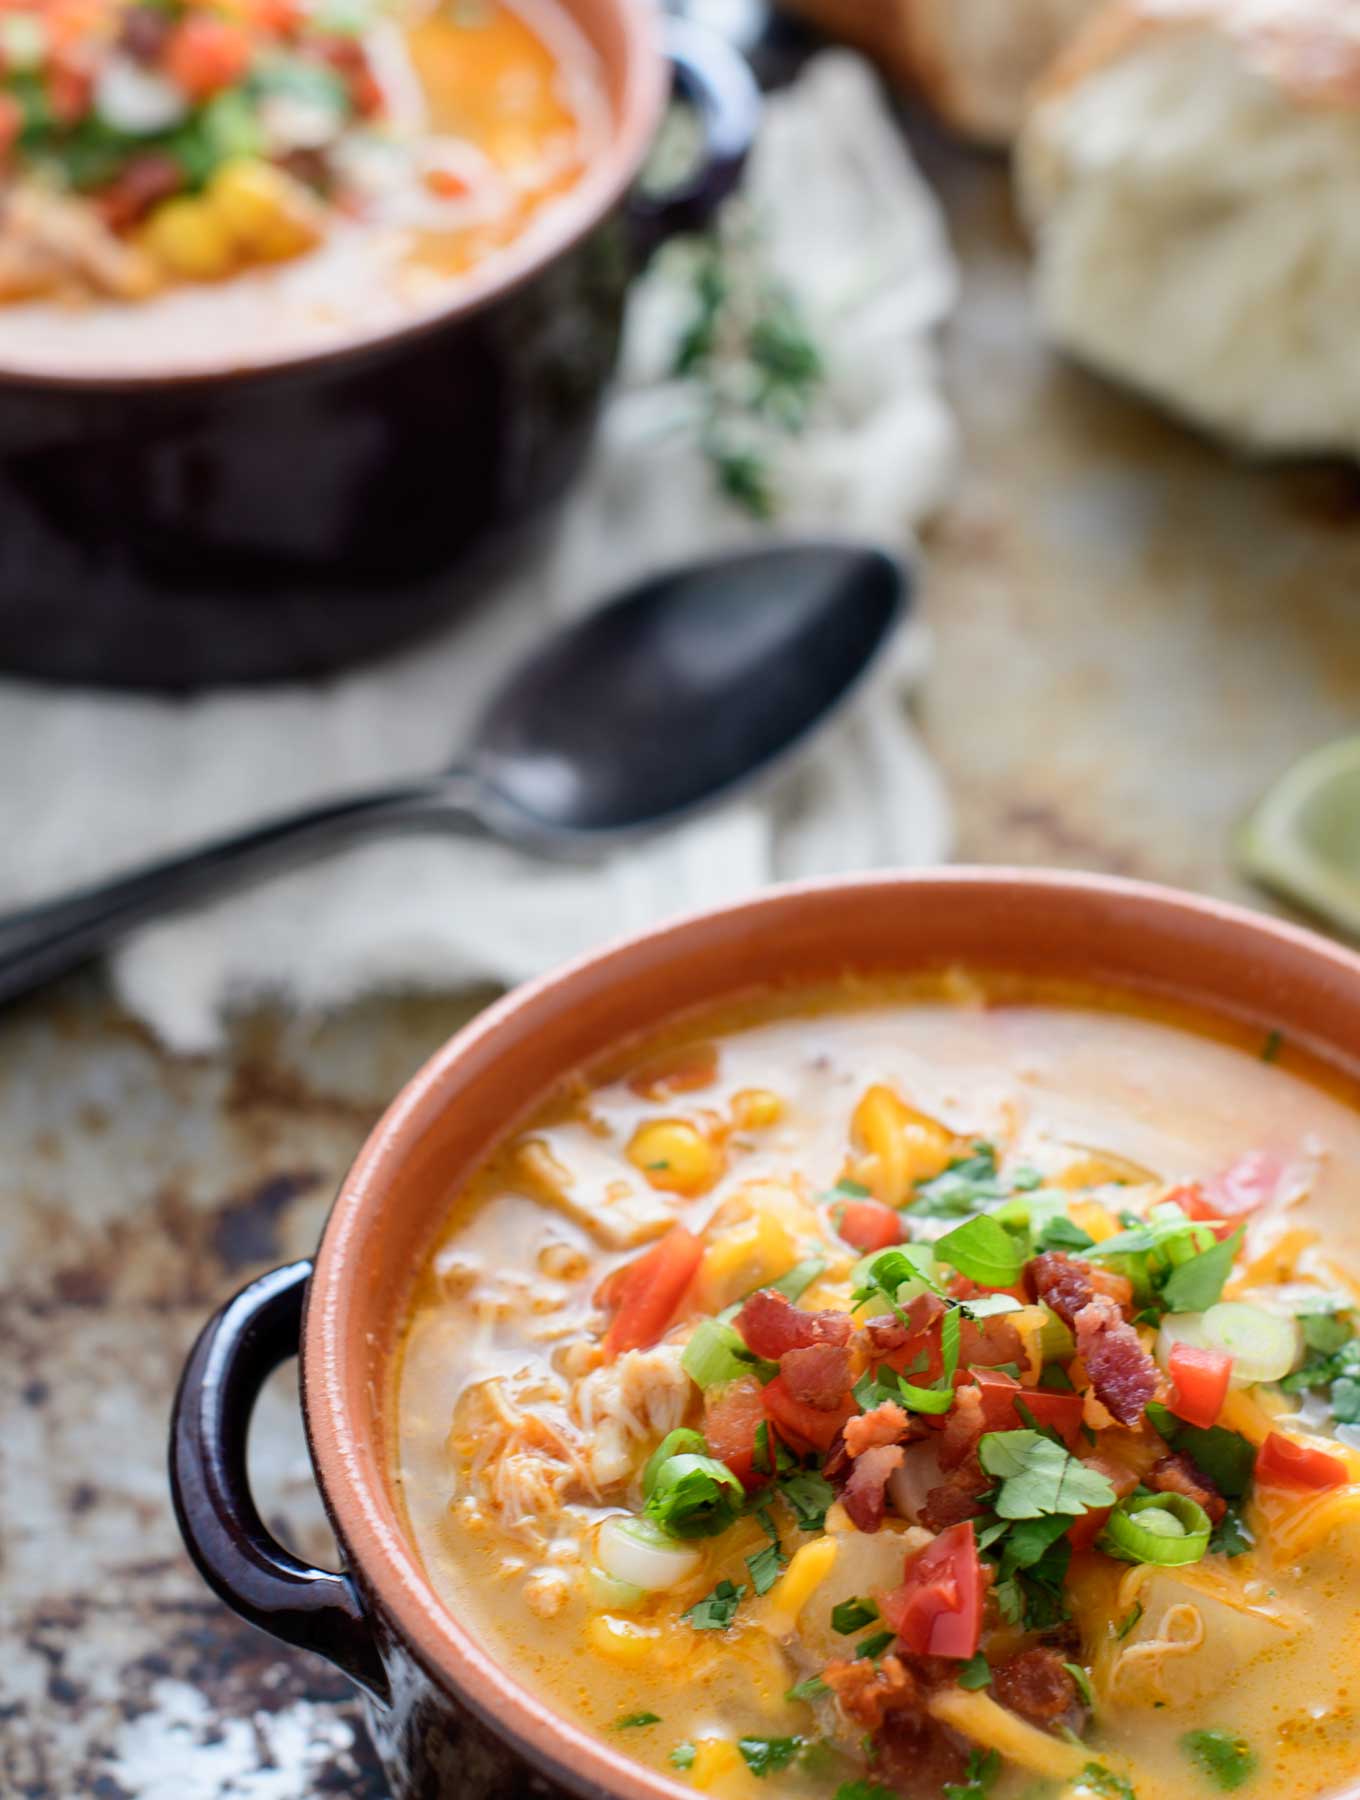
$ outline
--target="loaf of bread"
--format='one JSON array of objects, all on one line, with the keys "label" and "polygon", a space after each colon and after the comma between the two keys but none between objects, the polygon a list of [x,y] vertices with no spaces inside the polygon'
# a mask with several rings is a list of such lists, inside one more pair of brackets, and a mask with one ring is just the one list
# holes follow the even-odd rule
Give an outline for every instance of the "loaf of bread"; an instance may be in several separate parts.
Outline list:
[{"label": "loaf of bread", "polygon": [[895,79],[918,90],[947,123],[967,136],[998,145],[1008,143],[1014,135],[1028,90],[1078,24],[1096,11],[1103,0],[786,0],[790,8],[876,57]]},{"label": "loaf of bread", "polygon": [[1023,206],[1036,236],[1038,312],[1053,341],[1077,358],[1148,393],[1212,433],[1258,453],[1360,452],[1360,0],[1117,0],[1072,43],[1035,96],[1016,158]]}]

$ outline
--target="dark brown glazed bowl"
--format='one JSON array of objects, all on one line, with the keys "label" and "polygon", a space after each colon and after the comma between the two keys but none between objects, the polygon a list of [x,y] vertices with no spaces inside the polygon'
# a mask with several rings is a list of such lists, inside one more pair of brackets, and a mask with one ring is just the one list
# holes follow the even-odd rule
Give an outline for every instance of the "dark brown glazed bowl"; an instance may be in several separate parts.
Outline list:
[{"label": "dark brown glazed bowl", "polygon": [[[172,1426],[171,1479],[184,1540],[208,1582],[239,1614],[290,1643],[319,1651],[366,1690],[370,1723],[398,1800],[498,1800],[505,1795],[583,1795],[595,1800],[679,1800],[693,1789],[637,1763],[552,1711],[479,1643],[434,1595],[406,1533],[388,1473],[385,1379],[414,1272],[456,1186],[557,1080],[609,1048],[682,1012],[753,988],[959,963],[1064,977],[1173,1000],[1284,1032],[1290,1042],[1353,1070],[1360,1050],[1360,958],[1300,929],[1204,899],[1112,878],[1056,873],[964,869],[830,881],[781,890],[653,930],[521,988],[481,1015],[419,1071],[379,1123],[338,1195],[315,1260],[276,1271],[249,1287],[207,1326],[185,1371]],[[300,1346],[305,1417],[316,1475],[348,1572],[337,1575],[302,1566],[269,1537],[249,1497],[243,1452],[251,1408],[265,1375]]]},{"label": "dark brown glazed bowl", "polygon": [[[599,56],[615,120],[610,147],[526,244],[451,286],[449,297],[397,331],[370,334],[306,358],[272,361],[266,344],[251,367],[58,379],[6,371],[0,311],[0,667],[62,680],[169,688],[310,674],[379,650],[424,629],[471,597],[489,570],[522,548],[582,466],[616,357],[627,285],[647,254],[669,232],[700,226],[734,185],[755,127],[754,81],[736,52],[697,27],[672,20],[663,33],[647,0],[563,0]],[[678,89],[697,111],[705,140],[700,164],[675,192],[648,199],[634,189],[665,98],[667,57]]]}]

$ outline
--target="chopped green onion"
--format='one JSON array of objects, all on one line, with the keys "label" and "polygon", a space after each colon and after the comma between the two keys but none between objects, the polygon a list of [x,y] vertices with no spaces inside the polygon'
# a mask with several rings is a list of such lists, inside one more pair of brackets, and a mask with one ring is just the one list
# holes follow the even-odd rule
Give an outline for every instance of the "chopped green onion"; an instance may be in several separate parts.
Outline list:
[{"label": "chopped green onion", "polygon": [[1167,1566],[1183,1566],[1199,1561],[1207,1552],[1213,1527],[1205,1511],[1194,1501],[1178,1493],[1129,1496],[1111,1511],[1098,1545],[1105,1553],[1121,1560]]},{"label": "chopped green onion", "polygon": [[823,1259],[814,1257],[802,1260],[777,1280],[769,1284],[769,1289],[779,1293],[792,1302],[796,1302],[801,1296],[825,1271],[827,1264]]},{"label": "chopped green onion", "polygon": [[856,1660],[863,1659],[877,1659],[893,1644],[896,1634],[891,1630],[885,1630],[866,1637],[857,1645],[855,1653]]},{"label": "chopped green onion", "polygon": [[647,1590],[639,1585],[621,1580],[598,1566],[593,1566],[587,1571],[586,1580],[587,1593],[592,1605],[599,1611],[628,1612],[637,1610],[647,1599]]},{"label": "chopped green onion", "polygon": [[624,1730],[649,1727],[662,1722],[661,1717],[654,1713],[645,1711],[621,1717],[615,1721],[614,1730]]},{"label": "chopped green onion", "polygon": [[602,1522],[596,1537],[597,1554],[602,1574],[616,1582],[649,1593],[669,1590],[691,1577],[701,1565],[701,1551],[679,1542],[650,1518],[613,1515]]},{"label": "chopped green onion", "polygon": [[806,1679],[787,1691],[785,1699],[790,1702],[805,1702],[810,1703],[821,1698],[831,1691],[821,1674]]},{"label": "chopped green onion", "polygon": [[778,1366],[755,1357],[737,1331],[729,1324],[707,1318],[698,1324],[681,1357],[682,1367],[702,1390],[724,1385],[751,1373],[760,1374],[762,1379],[772,1379]]},{"label": "chopped green onion", "polygon": [[682,1453],[707,1454],[707,1443],[698,1431],[687,1428],[681,1428],[671,1432],[663,1439],[645,1465],[642,1478],[643,1499],[649,1499],[655,1487],[657,1478],[663,1465],[672,1457]]},{"label": "chopped green onion", "polygon": [[673,1537],[690,1538],[716,1535],[727,1529],[742,1511],[746,1496],[741,1482],[724,1463],[704,1455],[684,1454],[670,1457],[658,1471],[652,1493],[646,1503],[646,1514]]}]

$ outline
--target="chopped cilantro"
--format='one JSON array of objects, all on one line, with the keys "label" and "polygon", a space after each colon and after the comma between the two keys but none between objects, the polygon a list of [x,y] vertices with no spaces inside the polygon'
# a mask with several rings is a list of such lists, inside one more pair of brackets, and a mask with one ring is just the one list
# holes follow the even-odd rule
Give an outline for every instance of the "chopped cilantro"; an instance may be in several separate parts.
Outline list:
[{"label": "chopped cilantro", "polygon": [[621,1717],[615,1722],[614,1729],[619,1730],[648,1727],[662,1722],[660,1716],[651,1712],[641,1712]]},{"label": "chopped cilantro", "polygon": [[1255,1539],[1246,1524],[1239,1505],[1229,1504],[1227,1511],[1212,1533],[1209,1546],[1210,1550],[1232,1558],[1245,1553],[1254,1547]]},{"label": "chopped cilantro", "polygon": [[834,1630],[841,1635],[849,1635],[878,1620],[880,1616],[877,1604],[872,1600],[856,1596],[839,1603],[831,1610],[831,1622]]},{"label": "chopped cilantro", "polygon": [[1080,1252],[1091,1247],[1095,1242],[1094,1238],[1069,1218],[1057,1214],[1045,1222],[1034,1241],[1035,1252],[1057,1251]]},{"label": "chopped cilantro", "polygon": [[744,1737],[739,1740],[738,1747],[743,1758],[753,1775],[762,1778],[787,1768],[804,1748],[805,1740],[798,1736],[768,1738]]},{"label": "chopped cilantro", "polygon": [[996,1153],[991,1145],[979,1142],[968,1157],[955,1159],[941,1174],[917,1186],[906,1210],[921,1217],[947,1218],[964,1216],[978,1212],[990,1203],[1006,1198],[1007,1190],[998,1179]]},{"label": "chopped cilantro", "polygon": [[869,1659],[876,1660],[888,1650],[894,1641],[896,1633],[891,1630],[885,1630],[866,1637],[857,1645],[855,1653],[856,1659]]},{"label": "chopped cilantro", "polygon": [[1095,1711],[1095,1699],[1088,1673],[1082,1665],[1072,1662],[1065,1662],[1063,1666],[1075,1684],[1083,1704],[1089,1711]]},{"label": "chopped cilantro", "polygon": [[1107,1800],[1136,1800],[1136,1796],[1129,1782],[1100,1763],[1092,1762],[1086,1765],[1081,1774],[1081,1785]]},{"label": "chopped cilantro", "polygon": [[1116,1641],[1123,1641],[1136,1626],[1145,1613],[1141,1601],[1136,1601],[1132,1608],[1118,1623],[1112,1627]]},{"label": "chopped cilantro", "polygon": [[797,1525],[804,1532],[820,1531],[824,1527],[827,1510],[835,1499],[834,1490],[820,1473],[812,1470],[798,1470],[778,1480],[778,1489],[793,1511]]},{"label": "chopped cilantro", "polygon": [[1216,1785],[1225,1790],[1235,1790],[1250,1778],[1258,1766],[1255,1754],[1241,1737],[1219,1730],[1196,1730],[1181,1738],[1182,1749]]},{"label": "chopped cilantro", "polygon": [[1161,1299],[1169,1310],[1175,1313],[1202,1312],[1218,1302],[1244,1238],[1244,1227],[1238,1227],[1228,1238],[1201,1251],[1173,1268],[1161,1289]]},{"label": "chopped cilantro", "polygon": [[1282,1032],[1278,1029],[1273,1029],[1267,1033],[1260,1054],[1261,1060],[1266,1063],[1275,1063],[1283,1047],[1284,1041]]},{"label": "chopped cilantro", "polygon": [[989,1288],[1009,1287],[1019,1280],[1026,1261],[1025,1248],[1021,1241],[993,1218],[984,1214],[967,1220],[934,1242],[933,1249],[937,1262],[944,1262],[972,1281]]},{"label": "chopped cilantro", "polygon": [[1075,1392],[1075,1386],[1065,1368],[1059,1363],[1046,1364],[1041,1372],[1038,1387],[1046,1391]]},{"label": "chopped cilantro", "polygon": [[812,1702],[822,1697],[831,1691],[821,1675],[816,1675],[801,1682],[786,1692],[785,1699],[790,1702]]},{"label": "chopped cilantro", "polygon": [[1071,1456],[1064,1448],[1034,1430],[985,1433],[978,1446],[983,1469],[1001,1482],[993,1507],[1000,1518],[1021,1520],[1060,1515],[1077,1515],[1096,1508],[1113,1506],[1117,1497],[1108,1479]]},{"label": "chopped cilantro", "polygon": [[876,1782],[868,1780],[855,1780],[840,1784],[835,1792],[834,1800],[898,1800],[895,1792]]},{"label": "chopped cilantro", "polygon": [[854,1198],[867,1198],[871,1196],[871,1190],[867,1185],[851,1179],[843,1178],[834,1183],[833,1194],[843,1197]]},{"label": "chopped cilantro", "polygon": [[961,1342],[961,1322],[958,1309],[950,1309],[941,1320],[942,1385],[951,1385],[958,1366]]},{"label": "chopped cilantro", "polygon": [[970,1752],[964,1784],[946,1783],[942,1789],[944,1800],[985,1800],[1001,1770],[1001,1758],[996,1750],[983,1751],[975,1749]]},{"label": "chopped cilantro", "polygon": [[1159,1402],[1150,1402],[1146,1410],[1148,1420],[1171,1448],[1186,1454],[1227,1499],[1240,1499],[1245,1495],[1253,1472],[1256,1453],[1252,1445],[1242,1436],[1223,1427],[1198,1428],[1184,1424]]},{"label": "chopped cilantro", "polygon": [[734,1585],[729,1579],[722,1579],[712,1591],[680,1617],[697,1630],[725,1630],[731,1625],[746,1590],[745,1586]]},{"label": "chopped cilantro", "polygon": [[745,1560],[756,1594],[763,1595],[773,1587],[788,1560],[782,1549],[777,1529],[766,1508],[758,1507],[755,1514],[771,1542]]},{"label": "chopped cilantro", "polygon": [[1073,1551],[1065,1535],[1072,1521],[1068,1515],[1057,1515],[1004,1526],[996,1593],[998,1605],[1007,1622],[1033,1631],[1046,1630],[1069,1616],[1063,1587]]},{"label": "chopped cilantro", "polygon": [[991,1667],[984,1653],[980,1650],[960,1666],[957,1677],[958,1685],[967,1690],[978,1690],[990,1685],[992,1678]]},{"label": "chopped cilantro", "polygon": [[697,1753],[696,1748],[691,1742],[685,1741],[675,1746],[669,1754],[668,1761],[676,1768],[682,1770],[689,1770],[695,1762]]}]

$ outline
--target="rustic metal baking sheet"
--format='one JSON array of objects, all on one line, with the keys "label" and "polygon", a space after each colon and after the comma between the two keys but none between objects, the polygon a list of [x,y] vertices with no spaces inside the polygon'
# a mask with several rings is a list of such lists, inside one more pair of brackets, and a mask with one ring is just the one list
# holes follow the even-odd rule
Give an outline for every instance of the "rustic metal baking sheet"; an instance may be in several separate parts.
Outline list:
[{"label": "rustic metal baking sheet", "polygon": [[[251,1020],[219,1060],[170,1061],[113,1010],[93,976],[0,1017],[0,1531],[0,1794],[32,1800],[290,1800],[329,1793],[376,1800],[384,1788],[343,1682],[317,1661],[285,1652],[232,1618],[206,1591],[181,1555],[166,1494],[162,1446],[173,1383],[192,1336],[207,1313],[253,1274],[313,1247],[336,1181],[386,1097],[471,1008],[466,1001],[368,1004],[324,1025]],[[1344,472],[1247,469],[1046,356],[1035,343],[1003,167],[929,142],[922,150],[947,199],[967,272],[963,308],[949,343],[950,378],[965,427],[969,460],[958,502],[936,533],[924,601],[939,647],[923,718],[960,806],[960,853],[972,859],[1103,868],[1240,895],[1226,849],[1229,825],[1291,757],[1353,724],[1360,710],[1360,491]],[[327,1549],[285,1370],[260,1409],[254,1456],[266,1515],[307,1555]]]}]

